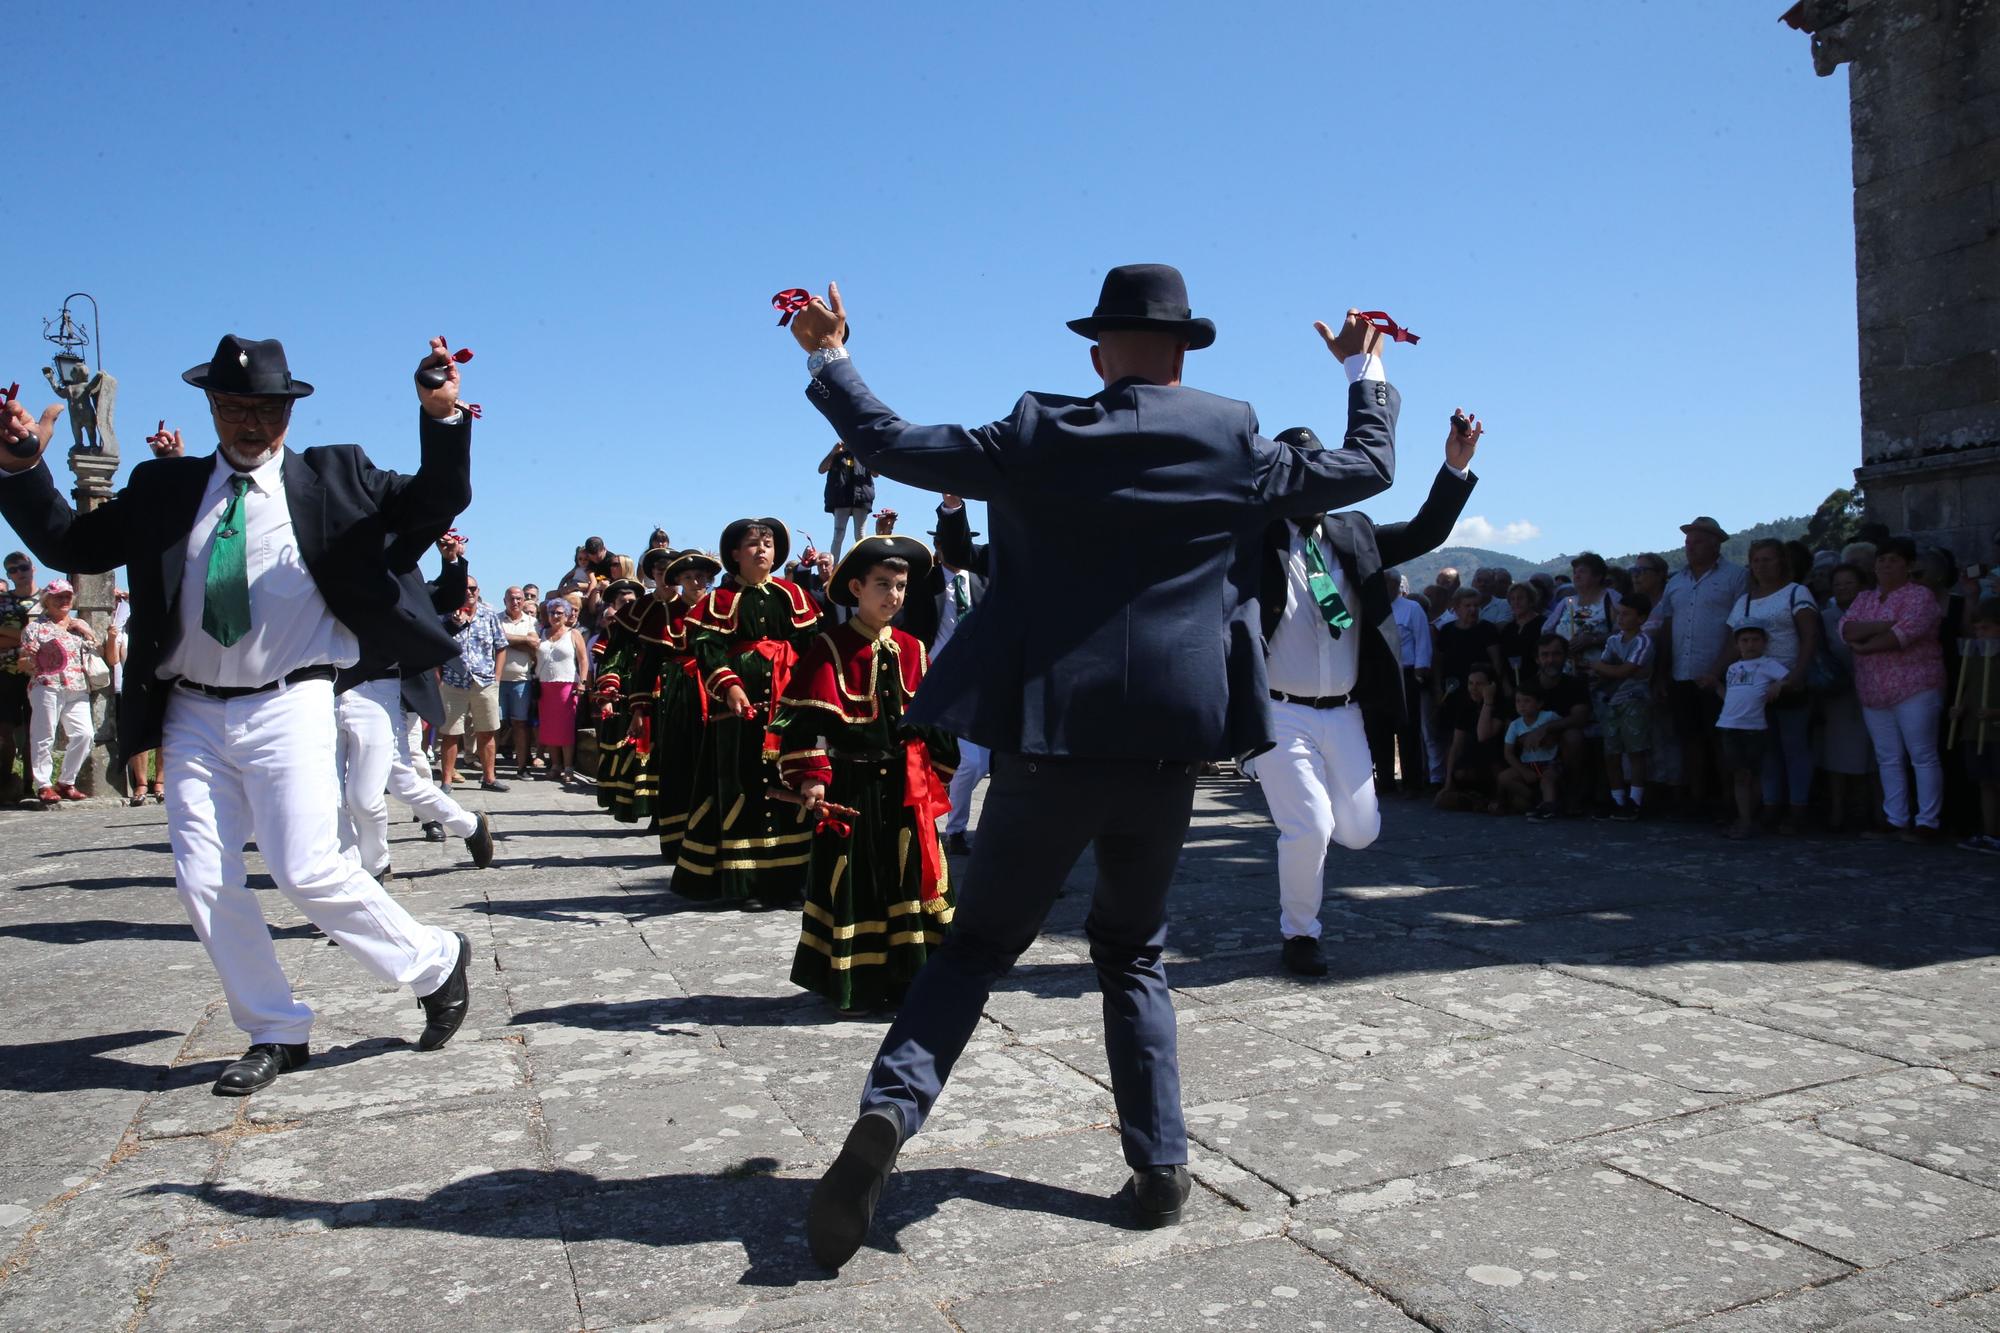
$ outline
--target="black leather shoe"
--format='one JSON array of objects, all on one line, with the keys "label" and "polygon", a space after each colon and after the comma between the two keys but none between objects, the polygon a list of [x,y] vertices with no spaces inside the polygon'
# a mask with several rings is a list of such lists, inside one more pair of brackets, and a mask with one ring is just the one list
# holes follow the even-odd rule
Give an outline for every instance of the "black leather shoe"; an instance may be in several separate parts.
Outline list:
[{"label": "black leather shoe", "polygon": [[425,840],[433,842],[443,842],[447,840],[447,833],[440,822],[433,821],[422,824]]},{"label": "black leather shoe", "polygon": [[1142,1228],[1153,1229],[1175,1225],[1180,1222],[1184,1206],[1191,1191],[1191,1178],[1185,1166],[1176,1165],[1145,1168],[1134,1172],[1132,1180],[1134,1217]]},{"label": "black leather shoe", "polygon": [[1328,975],[1328,969],[1319,940],[1311,937],[1300,936],[1285,938],[1281,956],[1282,962],[1286,970],[1296,975],[1317,977]]},{"label": "black leather shoe", "polygon": [[466,837],[465,844],[476,867],[483,869],[491,867],[494,859],[495,849],[488,815],[482,811],[477,817],[477,824],[474,833]]},{"label": "black leather shoe", "polygon": [[947,854],[957,856],[969,856],[973,849],[966,834],[962,832],[947,833],[945,848]]},{"label": "black leather shoe", "polygon": [[310,1053],[308,1044],[259,1043],[251,1046],[244,1056],[228,1065],[213,1085],[212,1092],[218,1096],[245,1096],[274,1082],[280,1074],[297,1069],[309,1062]]},{"label": "black leather shoe", "polygon": [[901,1142],[900,1120],[893,1110],[881,1108],[864,1111],[850,1131],[839,1155],[816,1186],[810,1200],[807,1219],[807,1239],[813,1260],[824,1268],[837,1271],[856,1253],[866,1236],[883,1187],[893,1169]]},{"label": "black leather shoe", "polygon": [[459,955],[456,963],[444,983],[432,994],[418,998],[419,1006],[425,1011],[427,1021],[417,1043],[419,1049],[425,1051],[438,1049],[452,1037],[463,1023],[469,1006],[469,990],[467,977],[470,955],[469,941],[463,933],[453,932],[459,944]]}]

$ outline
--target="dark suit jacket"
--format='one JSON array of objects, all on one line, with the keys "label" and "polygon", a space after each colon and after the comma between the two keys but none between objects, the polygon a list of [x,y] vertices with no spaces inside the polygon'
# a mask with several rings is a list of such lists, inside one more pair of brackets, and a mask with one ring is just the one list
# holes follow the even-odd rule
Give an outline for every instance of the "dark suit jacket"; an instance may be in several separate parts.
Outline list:
[{"label": "dark suit jacket", "polygon": [[962,508],[955,514],[938,513],[938,531],[936,552],[939,558],[920,587],[912,590],[897,618],[897,626],[921,640],[927,649],[932,648],[942,623],[948,579],[941,562],[947,560],[968,574],[971,604],[976,606],[984,599],[986,591],[987,546],[981,544],[973,555],[966,511]]},{"label": "dark suit jacket", "polygon": [[1031,392],[1001,421],[977,428],[915,425],[899,418],[870,392],[851,360],[839,360],[808,385],[808,398],[873,471],[916,487],[986,500],[993,536],[987,598],[932,667],[909,716],[1003,753],[1161,760],[1219,759],[1269,742],[1268,710],[1262,700],[1263,662],[1254,619],[1255,549],[1267,522],[1283,515],[1355,503],[1386,488],[1392,480],[1396,391],[1380,381],[1350,385],[1346,448],[1303,451],[1264,438],[1249,405],[1188,388],[1122,381],[1086,398]]},{"label": "dark suit jacket", "polygon": [[[377,469],[358,445],[333,445],[286,452],[282,474],[301,557],[332,614],[356,634],[363,654],[419,671],[440,665],[458,651],[418,581],[392,572],[385,553],[399,536],[442,531],[470,503],[469,417],[445,426],[420,413],[421,468],[413,476]],[[131,601],[130,644],[120,703],[119,741],[124,754],[137,753],[158,746],[170,684],[157,678],[157,668],[180,640],[178,600],[189,534],[213,467],[214,455],[141,461],[124,488],[99,508],[79,516],[57,488],[46,464],[0,480],[0,512],[45,566],[89,574],[127,566]]]},{"label": "dark suit jacket", "polygon": [[[427,599],[448,635],[453,627],[444,620],[463,606],[469,585],[469,564],[464,558],[442,565],[438,579],[423,581],[417,561],[449,527],[449,523],[432,533],[416,532],[390,540],[386,554],[388,566],[399,582],[414,581],[422,597]],[[438,728],[444,724],[444,708],[435,668],[403,668],[381,657],[381,644],[364,645],[356,665],[341,671],[336,681],[336,692],[343,692],[396,669],[400,676],[400,695],[404,708]]]},{"label": "dark suit jacket", "polygon": [[[1329,542],[1351,587],[1358,590],[1361,639],[1358,681],[1355,692],[1365,710],[1400,720],[1404,711],[1399,632],[1390,609],[1396,593],[1387,586],[1385,571],[1439,547],[1448,539],[1478,479],[1473,474],[1462,480],[1441,466],[1429,494],[1415,516],[1407,522],[1378,526],[1365,514],[1356,511],[1322,515]],[[1260,627],[1266,648],[1288,605],[1284,561],[1289,549],[1291,518],[1272,522],[1265,532],[1259,580]]]}]

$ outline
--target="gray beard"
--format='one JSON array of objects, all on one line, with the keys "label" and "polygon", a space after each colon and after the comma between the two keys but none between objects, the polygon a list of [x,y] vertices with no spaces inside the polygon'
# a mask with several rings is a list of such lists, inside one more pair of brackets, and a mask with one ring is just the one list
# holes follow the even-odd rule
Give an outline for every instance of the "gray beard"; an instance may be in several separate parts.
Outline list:
[{"label": "gray beard", "polygon": [[226,447],[219,447],[219,451],[227,462],[236,470],[246,472],[254,471],[275,456],[281,447],[280,445],[267,445],[254,459],[241,456],[237,452]]}]

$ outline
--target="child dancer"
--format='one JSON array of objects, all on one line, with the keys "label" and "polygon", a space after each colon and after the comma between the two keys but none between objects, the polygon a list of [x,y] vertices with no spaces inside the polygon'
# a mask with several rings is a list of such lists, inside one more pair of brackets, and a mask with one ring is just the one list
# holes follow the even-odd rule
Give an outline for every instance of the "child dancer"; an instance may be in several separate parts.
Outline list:
[{"label": "child dancer", "polygon": [[[910,537],[868,536],[857,541],[835,570],[828,595],[853,615],[812,642],[790,680],[771,728],[781,775],[818,819],[811,847],[811,875],[791,980],[851,1012],[894,1008],[953,918],[953,898],[935,821],[950,809],[946,790],[958,756],[956,739],[934,729],[906,724],[902,715],[927,671],[922,642],[890,625],[912,584],[921,587],[933,564],[930,550]],[[829,803],[854,813],[829,813]]]},{"label": "child dancer", "polygon": [[671,594],[662,626],[660,680],[649,741],[651,750],[648,779],[655,793],[652,808],[664,856],[675,860],[687,825],[697,760],[712,706],[701,683],[701,670],[688,645],[688,618],[694,607],[707,595],[709,582],[723,568],[719,559],[704,552],[691,550],[676,555],[661,571],[662,586]]}]

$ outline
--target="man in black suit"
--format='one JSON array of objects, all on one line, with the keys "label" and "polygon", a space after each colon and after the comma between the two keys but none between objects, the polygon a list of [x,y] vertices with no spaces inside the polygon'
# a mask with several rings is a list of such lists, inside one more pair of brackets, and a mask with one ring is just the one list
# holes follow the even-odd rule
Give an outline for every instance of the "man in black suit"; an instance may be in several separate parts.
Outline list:
[{"label": "man in black suit", "polygon": [[54,567],[88,573],[128,566],[132,613],[120,711],[120,742],[125,754],[161,747],[178,892],[251,1048],[216,1080],[217,1095],[245,1095],[306,1062],[312,1010],[294,997],[247,879],[243,848],[254,838],[281,892],[377,980],[411,987],[427,1016],[420,1049],[444,1045],[466,1016],[469,945],[464,936],[420,923],[340,852],[333,680],[364,657],[428,671],[454,650],[417,579],[397,576],[384,553],[403,534],[441,532],[469,501],[469,418],[458,407],[459,371],[439,338],[419,368],[421,468],[412,476],[377,469],[357,445],[286,449],[292,406],[313,387],[291,377],[281,343],[228,337],[183,379],[206,392],[219,441],[215,455],[142,461],[120,493],[90,513],[75,514],[41,461],[60,409],[50,408],[38,423],[16,402],[0,424],[0,509],[32,550]]},{"label": "man in black suit", "polygon": [[[1027,393],[1004,419],[982,427],[916,426],[893,414],[864,384],[844,348],[845,313],[836,287],[793,318],[793,334],[808,352],[809,398],[872,471],[917,487],[986,501],[994,536],[988,597],[933,666],[908,716],[993,750],[992,786],[951,934],[916,979],[869,1072],[856,1125],[810,1201],[807,1238],[817,1261],[838,1268],[859,1247],[902,1141],[918,1131],[976,1024],[991,986],[1032,942],[1070,867],[1094,844],[1099,875],[1086,928],[1104,999],[1106,1045],[1136,1214],[1144,1226],[1177,1222],[1189,1190],[1172,1006],[1162,964],[1168,891],[1189,822],[1199,765],[1269,743],[1261,662],[1252,616],[1256,541],[1270,519],[1363,500],[1391,483],[1396,394],[1380,377],[1379,332],[1352,310],[1341,332],[1315,327],[1349,375],[1347,448],[1307,452],[1263,438],[1249,405],[1180,386],[1184,353],[1212,344],[1214,324],[1191,315],[1181,274],[1167,265],[1131,265],[1107,273],[1096,311],[1068,327],[1093,341],[1092,361],[1105,386],[1091,397]],[[1079,587],[1080,539],[1120,554]]]},{"label": "man in black suit", "polygon": [[[960,550],[954,539],[965,526],[963,507],[949,508],[957,499],[948,495],[937,511],[938,527],[929,532],[936,558],[928,575],[911,590],[895,625],[922,641],[934,660],[951,638],[960,617],[984,596],[986,574],[952,558]],[[971,546],[969,530],[962,543]]]},{"label": "man in black suit", "polygon": [[[940,651],[955,633],[959,617],[967,615],[984,599],[990,565],[990,545],[973,541],[978,534],[970,529],[968,515],[959,496],[946,494],[937,509],[937,528],[930,532],[937,558],[932,580],[938,586],[935,607],[939,627],[935,648]],[[991,755],[984,745],[959,737],[960,761],[953,773],[948,796],[951,808],[946,821],[945,850],[953,856],[970,855],[971,803],[978,784],[990,774]]]},{"label": "man in black suit", "polygon": [[[1468,470],[1482,429],[1476,421],[1455,413],[1445,446],[1445,460],[1422,507],[1411,521],[1378,527],[1365,513],[1306,513],[1273,522],[1265,532],[1258,590],[1275,747],[1245,759],[1243,769],[1261,783],[1277,828],[1282,962],[1294,974],[1317,976],[1327,972],[1319,940],[1324,868],[1330,840],[1355,850],[1372,844],[1381,828],[1368,723],[1392,728],[1401,722],[1405,705],[1399,632],[1390,608],[1395,595],[1383,571],[1444,544],[1477,481]],[[1300,426],[1275,437],[1305,450],[1318,447],[1311,431]]]}]

